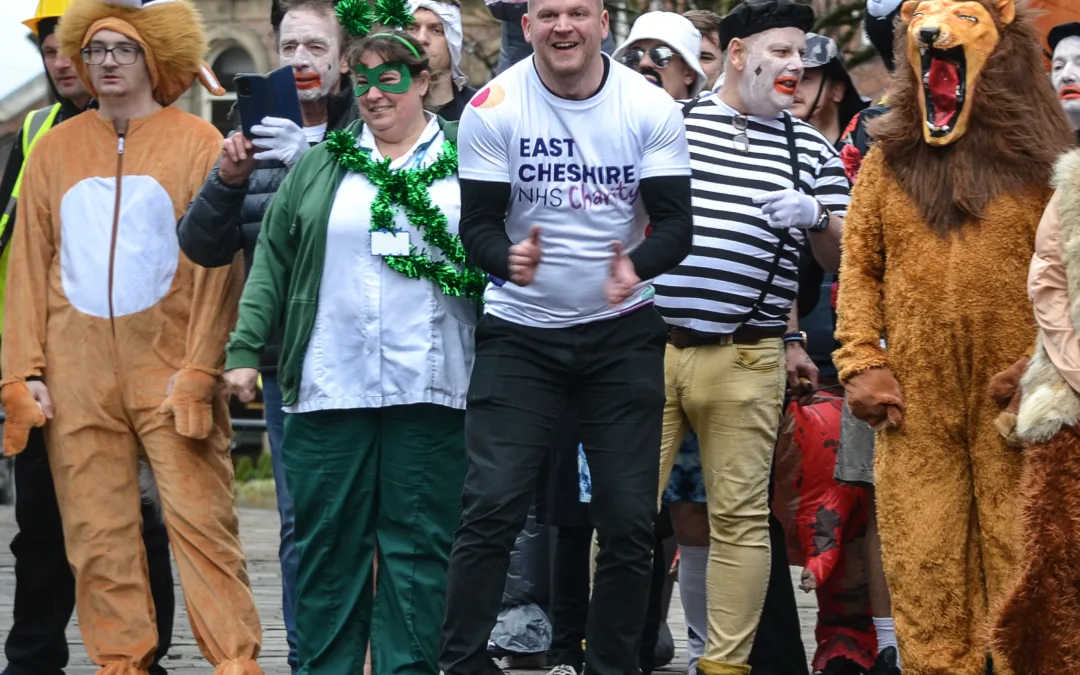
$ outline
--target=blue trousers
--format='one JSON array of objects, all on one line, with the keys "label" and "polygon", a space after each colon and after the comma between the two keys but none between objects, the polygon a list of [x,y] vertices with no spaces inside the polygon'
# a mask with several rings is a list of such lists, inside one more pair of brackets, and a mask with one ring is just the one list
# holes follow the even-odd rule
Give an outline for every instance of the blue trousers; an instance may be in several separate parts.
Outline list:
[{"label": "blue trousers", "polygon": [[280,539],[279,556],[282,573],[283,615],[289,649],[288,662],[294,674],[298,671],[298,660],[295,624],[296,584],[299,562],[299,555],[295,546],[294,531],[295,513],[292,499],[287,488],[282,456],[282,440],[285,414],[282,410],[282,395],[275,376],[262,375],[263,397],[276,491],[277,503],[280,519]]}]

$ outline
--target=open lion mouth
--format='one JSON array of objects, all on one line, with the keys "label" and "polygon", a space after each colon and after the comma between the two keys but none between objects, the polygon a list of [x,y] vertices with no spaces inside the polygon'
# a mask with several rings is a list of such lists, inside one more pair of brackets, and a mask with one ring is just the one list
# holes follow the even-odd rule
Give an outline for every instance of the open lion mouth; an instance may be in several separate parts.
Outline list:
[{"label": "open lion mouth", "polygon": [[925,47],[921,51],[922,79],[926,111],[926,121],[932,137],[945,137],[952,131],[963,109],[966,97],[966,60],[963,48],[959,47],[943,50]]}]

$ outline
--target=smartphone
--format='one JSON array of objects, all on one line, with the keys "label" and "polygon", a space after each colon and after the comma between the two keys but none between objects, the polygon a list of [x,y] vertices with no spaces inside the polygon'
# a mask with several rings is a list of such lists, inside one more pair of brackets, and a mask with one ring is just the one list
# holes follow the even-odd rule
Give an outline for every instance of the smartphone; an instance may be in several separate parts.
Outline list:
[{"label": "smartphone", "polygon": [[266,75],[241,73],[234,77],[237,97],[237,108],[240,116],[242,132],[246,138],[254,138],[250,127],[260,124],[263,117],[275,117],[289,119],[302,127],[303,123],[295,79],[292,67],[285,66]]}]

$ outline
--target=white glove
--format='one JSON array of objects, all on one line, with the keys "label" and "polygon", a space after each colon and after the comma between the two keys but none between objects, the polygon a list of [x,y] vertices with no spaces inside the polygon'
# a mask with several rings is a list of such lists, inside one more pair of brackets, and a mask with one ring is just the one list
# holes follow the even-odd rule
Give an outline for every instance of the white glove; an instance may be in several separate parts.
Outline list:
[{"label": "white glove", "polygon": [[252,139],[252,145],[265,150],[252,155],[257,160],[277,160],[283,162],[289,169],[294,165],[302,153],[308,150],[310,146],[306,135],[303,130],[292,121],[284,118],[264,117],[261,124],[252,126],[251,132],[259,137]]},{"label": "white glove", "polygon": [[753,203],[762,205],[762,212],[768,217],[768,224],[772,227],[782,229],[792,228],[809,229],[816,224],[822,213],[822,207],[817,200],[794,189],[786,189],[779,191],[762,194],[753,198]]}]

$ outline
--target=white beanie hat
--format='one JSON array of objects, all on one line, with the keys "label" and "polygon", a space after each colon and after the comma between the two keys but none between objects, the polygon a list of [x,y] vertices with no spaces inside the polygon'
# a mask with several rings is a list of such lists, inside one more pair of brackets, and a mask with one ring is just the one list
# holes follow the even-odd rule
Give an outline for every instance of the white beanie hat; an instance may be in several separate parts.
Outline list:
[{"label": "white beanie hat", "polygon": [[660,11],[654,11],[639,16],[633,25],[629,37],[613,52],[613,58],[617,60],[636,42],[643,40],[657,40],[668,46],[682,58],[698,76],[691,86],[689,96],[694,98],[705,86],[707,79],[700,63],[702,35],[690,20],[677,13]]},{"label": "white beanie hat", "polygon": [[420,9],[427,9],[438,16],[444,27],[444,32],[451,58],[451,76],[454,83],[459,87],[463,87],[468,83],[468,79],[464,74],[460,66],[462,58],[463,40],[463,24],[460,10],[453,5],[435,0],[409,0],[410,13],[414,14]]}]

